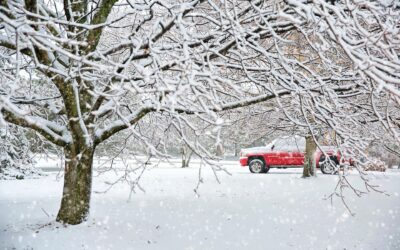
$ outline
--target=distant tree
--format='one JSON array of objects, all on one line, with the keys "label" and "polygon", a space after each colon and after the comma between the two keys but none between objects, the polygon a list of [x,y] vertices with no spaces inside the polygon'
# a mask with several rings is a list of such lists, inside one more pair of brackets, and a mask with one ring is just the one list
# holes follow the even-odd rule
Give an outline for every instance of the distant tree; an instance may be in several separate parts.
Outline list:
[{"label": "distant tree", "polygon": [[191,158],[193,154],[193,151],[186,145],[182,145],[181,151],[182,159],[182,163],[181,167],[184,168],[190,167],[189,166],[189,165]]},{"label": "distant tree", "polygon": [[34,166],[33,156],[31,152],[31,145],[26,135],[26,131],[24,129],[11,125],[7,127],[0,128],[0,179],[21,179],[33,177],[36,177],[42,174],[40,170],[36,169]]}]

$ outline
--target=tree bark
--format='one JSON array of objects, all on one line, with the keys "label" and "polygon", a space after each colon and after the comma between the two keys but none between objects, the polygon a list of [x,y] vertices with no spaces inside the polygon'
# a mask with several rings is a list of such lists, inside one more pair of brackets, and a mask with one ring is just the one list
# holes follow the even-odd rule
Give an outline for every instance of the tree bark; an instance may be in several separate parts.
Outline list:
[{"label": "tree bark", "polygon": [[183,168],[187,167],[186,162],[186,155],[185,148],[184,144],[181,148],[182,164],[181,168],[182,167]]},{"label": "tree bark", "polygon": [[87,148],[78,153],[73,150],[65,149],[65,167],[63,195],[62,197],[60,210],[59,210],[56,221],[67,224],[77,225],[86,220],[89,214],[92,179],[92,169],[94,150],[95,149]]},{"label": "tree bark", "polygon": [[306,149],[304,162],[303,171],[303,178],[311,177],[312,176],[316,176],[316,166],[315,157],[314,157],[317,147],[317,146],[312,135],[308,135],[310,136],[306,136]]},{"label": "tree bark", "polygon": [[222,144],[220,142],[216,147],[216,156],[223,156],[225,151],[225,150]]},{"label": "tree bark", "polygon": [[192,155],[193,153],[193,151],[186,146],[184,145],[183,144],[181,152],[182,156],[182,168],[186,168],[189,167],[189,163]]},{"label": "tree bark", "polygon": [[235,157],[239,156],[240,150],[239,146],[238,148],[238,144],[236,141],[234,144],[234,155]]}]

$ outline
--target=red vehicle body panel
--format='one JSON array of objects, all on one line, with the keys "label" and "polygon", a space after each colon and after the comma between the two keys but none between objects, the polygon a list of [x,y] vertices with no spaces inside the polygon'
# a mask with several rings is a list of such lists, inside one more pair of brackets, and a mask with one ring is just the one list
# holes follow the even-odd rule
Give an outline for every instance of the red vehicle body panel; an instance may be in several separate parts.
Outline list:
[{"label": "red vehicle body panel", "polygon": [[239,159],[240,163],[240,165],[243,166],[243,167],[248,165],[248,157],[240,157],[240,161]]}]

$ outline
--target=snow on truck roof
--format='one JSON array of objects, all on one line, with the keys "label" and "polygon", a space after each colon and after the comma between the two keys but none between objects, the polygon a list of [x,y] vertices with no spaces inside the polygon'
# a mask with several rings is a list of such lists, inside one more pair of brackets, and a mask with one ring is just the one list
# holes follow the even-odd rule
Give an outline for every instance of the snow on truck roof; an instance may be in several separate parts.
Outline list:
[{"label": "snow on truck roof", "polygon": [[[256,153],[272,151],[305,151],[306,144],[305,139],[304,137],[298,136],[286,136],[275,139],[271,142],[265,146],[248,148],[242,149],[241,152],[246,153]],[[338,149],[334,146],[320,146],[321,150],[326,152],[327,151],[334,151]]]}]

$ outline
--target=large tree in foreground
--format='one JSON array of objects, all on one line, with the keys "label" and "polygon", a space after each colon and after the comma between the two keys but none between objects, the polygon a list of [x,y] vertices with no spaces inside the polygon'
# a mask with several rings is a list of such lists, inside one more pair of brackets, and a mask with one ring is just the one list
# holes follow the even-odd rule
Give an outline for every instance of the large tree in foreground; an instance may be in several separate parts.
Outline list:
[{"label": "large tree in foreground", "polygon": [[[396,17],[385,15],[398,12],[395,6],[383,6],[366,1],[348,2],[334,6],[324,1],[216,1],[195,0],[187,2],[167,1],[138,1],[120,0],[82,1],[0,0],[0,118],[10,123],[32,129],[65,151],[64,191],[57,220],[69,224],[78,224],[87,218],[90,203],[93,157],[96,147],[120,131],[130,129],[134,138],[145,146],[149,155],[156,154],[157,149],[138,128],[140,124],[162,121],[173,126],[197,154],[210,156],[206,149],[197,143],[187,142],[183,132],[185,127],[196,130],[186,115],[194,115],[196,119],[217,126],[215,138],[224,121],[218,117],[219,112],[257,103],[275,98],[277,106],[293,124],[314,131],[317,126],[333,128],[345,144],[358,143],[350,134],[351,125],[361,121],[350,114],[355,110],[348,100],[349,96],[372,96],[372,105],[383,96],[398,105],[398,39],[384,27],[398,27],[391,23]],[[286,52],[293,43],[293,31],[308,42],[309,58],[300,58]],[[392,110],[382,119],[381,108],[370,105],[386,129],[398,133]],[[377,18],[369,23],[360,23],[353,13],[359,10],[364,15]],[[287,104],[293,112],[286,111]]]},{"label": "large tree in foreground", "polygon": [[[96,147],[113,135],[129,127],[138,141],[142,141],[152,155],[156,150],[134,127],[145,119],[151,120],[153,116],[167,116],[178,130],[188,122],[181,114],[193,114],[210,123],[222,123],[214,112],[241,106],[270,98],[275,95],[270,93],[251,99],[242,98],[247,94],[235,80],[244,78],[236,73],[244,67],[246,51],[242,51],[247,40],[271,36],[271,31],[266,32],[247,23],[258,7],[262,7],[262,0],[252,5],[244,3],[240,5],[198,0],[185,3],[141,1],[137,2],[108,0],[96,1],[66,1],[62,3],[37,0],[29,1],[12,1],[2,0],[0,4],[1,93],[0,98],[1,119],[34,130],[54,144],[63,148],[65,156],[64,190],[57,220],[69,224],[78,224],[87,218],[90,203],[93,157]],[[232,67],[236,74],[231,77],[222,66]],[[284,21],[281,29],[286,30],[293,26]],[[248,26],[246,31],[240,30],[241,23]]]}]

